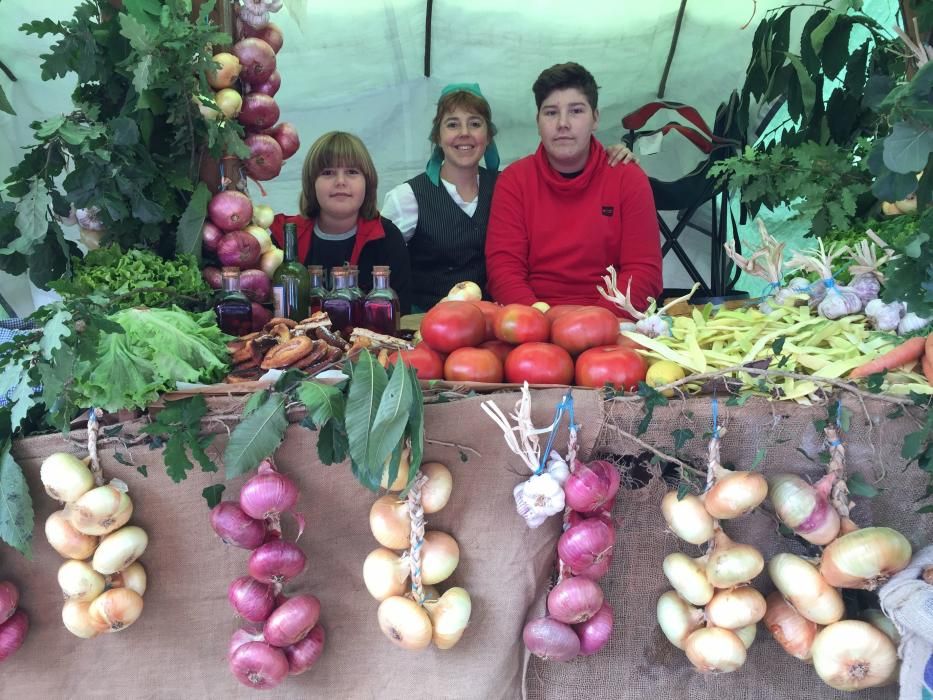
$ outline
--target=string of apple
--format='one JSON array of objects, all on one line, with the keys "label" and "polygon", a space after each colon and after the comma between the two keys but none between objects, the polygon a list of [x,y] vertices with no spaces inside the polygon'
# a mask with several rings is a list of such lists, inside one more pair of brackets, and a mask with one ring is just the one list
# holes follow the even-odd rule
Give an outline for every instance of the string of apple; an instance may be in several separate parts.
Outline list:
[{"label": "string of apple", "polygon": [[[576,459],[577,426],[574,420],[572,395],[569,391],[558,404],[552,424],[542,429],[536,429],[531,420],[531,396],[526,382],[513,414],[514,426],[494,402],[488,400],[482,404],[483,409],[502,430],[509,448],[522,459],[532,472],[532,476],[512,489],[517,511],[531,528],[539,527],[550,516],[563,513],[563,532],[557,543],[557,580],[547,596],[547,616],[529,621],[524,627],[523,638],[526,648],[533,654],[546,660],[567,661],[576,657],[595,654],[607,644],[613,629],[613,612],[597,582],[607,572],[612,561],[615,533],[612,510],[620,484],[620,474],[612,463],[600,460],[584,463]],[[551,449],[565,412],[570,420],[567,459]],[[544,452],[539,451],[538,434],[549,433]]]},{"label": "string of apple", "polygon": [[[213,508],[210,516],[212,528],[226,544],[249,550],[248,574],[235,579],[228,588],[228,599],[235,612],[245,621],[245,625],[233,633],[228,649],[229,669],[241,684],[257,689],[270,689],[279,685],[289,675],[299,675],[312,667],[324,652],[325,632],[319,621],[320,601],[311,594],[282,595],[283,586],[301,574],[306,569],[307,557],[298,545],[282,538],[281,515],[292,511],[298,499],[298,489],[290,478],[278,472],[269,458],[258,466],[258,472],[241,487],[238,501],[223,501]],[[295,514],[298,525],[297,541],[304,529],[304,517]]]},{"label": "string of apple", "polygon": [[[460,640],[470,620],[473,605],[469,594],[463,587],[455,586],[440,594],[435,585],[446,581],[454,572],[459,562],[459,546],[453,537],[441,531],[425,531],[424,515],[437,513],[448,503],[453,487],[452,474],[446,466],[437,462],[424,463],[409,484],[409,466],[410,450],[407,445],[402,451],[397,475],[390,485],[388,469],[383,473],[382,486],[390,492],[376,500],[371,509],[369,519],[372,533],[381,546],[369,553],[363,564],[363,579],[369,593],[380,603],[377,614],[380,629],[395,645],[408,650],[424,650],[432,643],[441,650],[451,649]],[[407,496],[397,495],[407,489]]]},{"label": "string of apple", "polygon": [[29,627],[29,619],[25,612],[18,607],[20,597],[18,588],[11,581],[0,581],[0,663],[13,655],[24,643]]},{"label": "string of apple", "polygon": [[40,478],[49,497],[64,504],[64,508],[51,514],[45,522],[45,535],[52,548],[67,560],[59,569],[57,579],[65,600],[62,612],[63,625],[75,636],[86,639],[126,629],[140,617],[148,582],[147,571],[137,559],[146,551],[149,539],[145,529],[129,524],[134,508],[126,483],[112,478],[106,485],[97,458],[96,442],[99,426],[97,410],[89,410],[88,431],[88,457],[82,460],[69,453],[54,453],[45,459],[40,468]]},{"label": "string of apple", "polygon": [[681,552],[670,553],[663,562],[663,572],[674,589],[663,594],[657,604],[657,617],[661,630],[673,645],[683,650],[694,667],[703,672],[723,673],[735,671],[745,663],[747,650],[756,638],[757,623],[766,615],[767,604],[763,595],[748,583],[764,570],[764,560],[760,551],[750,545],[735,542],[721,529],[720,521],[738,518],[759,506],[768,494],[768,483],[760,473],[727,470],[720,463],[720,444],[724,432],[718,422],[718,401],[713,399],[713,431],[709,445],[706,491],[699,497],[690,493],[669,492],[662,498],[661,507],[663,517],[674,534],[690,544],[708,546],[707,554],[694,559]]},{"label": "string of apple", "polygon": [[[281,85],[276,56],[283,45],[282,31],[269,20],[269,13],[281,9],[281,0],[245,3],[238,7],[237,32],[238,40],[229,52],[219,52],[212,57],[220,68],[207,74],[208,83],[216,91],[211,97],[218,110],[201,102],[201,113],[208,119],[235,119],[246,128],[247,135],[244,141],[251,153],[242,163],[243,173],[258,183],[273,179],[280,173],[283,163],[300,149],[300,141],[295,127],[290,122],[279,122],[280,110],[274,98]],[[202,249],[207,257],[216,259],[220,266],[240,267],[240,288],[252,303],[254,329],[262,328],[272,315],[263,305],[271,299],[271,277],[283,259],[283,251],[274,245],[268,229],[275,217],[272,208],[266,205],[254,205],[246,191],[228,187],[230,180],[225,177],[224,168],[236,166],[236,159],[225,155],[221,160],[221,186],[208,204],[208,218],[202,229]],[[216,265],[208,265],[203,270],[204,277],[211,288],[221,288],[221,271]],[[245,178],[238,185],[245,190]]]}]

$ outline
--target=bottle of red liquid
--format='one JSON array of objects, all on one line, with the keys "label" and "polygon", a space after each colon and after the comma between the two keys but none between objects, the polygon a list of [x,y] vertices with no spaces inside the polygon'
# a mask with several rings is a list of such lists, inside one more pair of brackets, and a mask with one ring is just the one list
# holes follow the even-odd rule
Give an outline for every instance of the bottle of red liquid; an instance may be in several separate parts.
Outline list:
[{"label": "bottle of red liquid", "polygon": [[351,311],[351,321],[354,326],[365,326],[365,315],[364,310],[365,294],[358,285],[359,275],[358,265],[347,264],[346,267],[348,275],[348,289],[352,298]]},{"label": "bottle of red liquid", "polygon": [[308,265],[308,271],[310,280],[309,295],[309,316],[314,313],[322,310],[324,300],[328,292],[323,285],[324,274],[322,265]]},{"label": "bottle of red liquid", "polygon": [[252,332],[252,306],[250,301],[240,290],[240,269],[236,267],[223,267],[222,272],[222,293],[220,301],[215,305],[214,309],[220,329],[226,334],[239,337]]},{"label": "bottle of red liquid", "polygon": [[323,302],[322,309],[329,315],[332,330],[341,332],[345,339],[349,339],[351,331],[355,326],[352,321],[351,312],[353,300],[348,287],[348,277],[347,270],[341,267],[332,269],[332,281],[333,287]]},{"label": "bottle of red liquid", "polygon": [[400,315],[399,299],[395,291],[390,287],[390,266],[374,266],[372,274],[373,278],[373,288],[366,297],[364,303],[364,326],[373,331],[389,335],[394,335],[399,331]]}]

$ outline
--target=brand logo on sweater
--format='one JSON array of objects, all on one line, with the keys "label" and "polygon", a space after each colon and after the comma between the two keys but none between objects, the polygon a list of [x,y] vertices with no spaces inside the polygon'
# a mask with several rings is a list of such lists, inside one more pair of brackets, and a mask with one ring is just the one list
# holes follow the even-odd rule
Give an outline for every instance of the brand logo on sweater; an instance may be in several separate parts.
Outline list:
[{"label": "brand logo on sweater", "polygon": [[611,217],[613,215],[614,211],[614,207],[612,206],[603,206],[602,209],[602,215],[607,217]]}]

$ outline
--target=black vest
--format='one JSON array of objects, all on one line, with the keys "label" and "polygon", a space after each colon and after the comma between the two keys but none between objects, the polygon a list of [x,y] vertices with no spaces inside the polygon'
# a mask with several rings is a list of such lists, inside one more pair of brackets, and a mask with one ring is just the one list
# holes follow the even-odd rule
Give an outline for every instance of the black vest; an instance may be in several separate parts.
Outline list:
[{"label": "black vest", "polygon": [[435,186],[424,173],[408,181],[418,205],[418,220],[414,235],[408,245],[411,262],[412,292],[412,303],[426,309],[431,307],[447,294],[454,284],[464,281],[473,281],[486,290],[485,241],[493,190],[498,173],[479,168],[479,187],[477,207],[472,217],[468,216],[452,198],[443,183]]}]

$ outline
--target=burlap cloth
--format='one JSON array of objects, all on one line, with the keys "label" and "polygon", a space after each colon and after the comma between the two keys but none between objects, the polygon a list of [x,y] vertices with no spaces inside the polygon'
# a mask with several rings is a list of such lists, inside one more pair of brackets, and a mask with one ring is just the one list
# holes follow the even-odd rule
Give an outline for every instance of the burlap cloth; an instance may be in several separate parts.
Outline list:
[{"label": "burlap cloth", "polygon": [[[657,625],[655,613],[657,598],[671,587],[662,573],[662,560],[675,549],[697,556],[702,552],[667,532],[660,511],[660,499],[670,487],[655,477],[642,489],[621,491],[614,514],[620,520],[612,568],[601,582],[607,600],[614,608],[614,631],[608,646],[597,655],[564,664],[545,663],[535,658],[528,668],[528,700],[588,700],[594,698],[623,698],[637,700],[652,698],[803,700],[814,698],[897,698],[897,686],[852,693],[837,692],[821,682],[812,667],[787,655],[761,625],[744,667],[731,674],[710,676],[695,672],[683,653],[668,642]],[[865,410],[856,400],[844,404],[852,413],[850,430],[845,436],[848,473],[861,473],[870,484],[883,476],[881,494],[871,500],[858,498],[852,514],[858,525],[885,524],[904,532],[917,550],[931,541],[933,518],[917,514],[915,500],[925,495],[926,476],[914,465],[905,470],[900,450],[905,434],[919,428],[907,415],[891,420],[892,405],[868,400]],[[728,430],[722,441],[722,463],[749,468],[761,447],[767,450],[757,469],[765,473],[794,472],[815,480],[823,472],[817,458],[822,446],[812,421],[826,418],[827,409],[753,399],[741,407],[729,407],[720,402],[720,421]],[[690,428],[696,436],[677,453],[682,459],[705,467],[707,440],[702,436],[711,430],[711,402],[695,399],[655,410],[654,419],[642,440],[673,454],[673,429]],[[639,446],[619,435],[617,427],[634,434],[642,415],[639,405],[610,401],[594,452],[621,455],[644,452]],[[760,547],[766,559],[780,551],[800,551],[778,533],[773,521],[761,511],[727,523],[724,528],[733,539]],[[765,595],[774,589],[764,573],[754,582]],[[810,461],[797,450],[804,450],[814,461]]]},{"label": "burlap cloth", "polygon": [[[478,404],[490,396],[426,406],[426,437],[476,450],[482,456],[463,450],[427,443],[426,459],[445,462],[454,473],[454,493],[446,508],[428,519],[428,528],[451,532],[461,545],[461,562],[449,584],[465,586],[474,600],[472,624],[458,646],[448,651],[405,652],[394,647],[380,632],[376,618],[377,605],[362,585],[361,567],[366,554],[378,546],[369,530],[368,513],[375,496],[356,483],[347,465],[324,467],[316,458],[316,434],[293,424],[275,458],[279,468],[297,481],[301,491],[300,507],[309,525],[300,542],[310,561],[306,572],[285,590],[310,592],[320,598],[327,637],[325,654],[313,669],[261,695],[270,698],[512,699],[520,696],[524,656],[521,632],[528,609],[546,586],[559,527],[558,519],[530,532],[513,509],[512,488],[528,475]],[[56,435],[19,441],[13,455],[26,472],[37,513],[33,561],[0,546],[0,579],[12,579],[21,589],[21,604],[30,616],[31,628],[24,646],[0,667],[0,698],[253,698],[258,692],[242,687],[229,672],[225,659],[228,642],[237,625],[226,597],[228,582],[246,573],[247,551],[223,545],[212,531],[201,489],[223,477],[192,472],[184,483],[175,484],[166,476],[159,452],[141,446],[129,450],[136,464],[148,466],[148,478],[114,460],[114,452],[127,450],[110,442],[101,448],[104,474],[127,481],[136,509],[132,520],[150,533],[150,545],[142,560],[150,576],[143,617],[125,632],[82,641],[67,632],[60,621],[61,595],[55,577],[62,560],[43,539],[43,522],[57,506],[45,495],[38,478],[40,462],[53,451],[67,450],[83,455],[84,431],[74,431],[74,443]],[[549,424],[562,391],[541,391],[534,394],[534,421],[539,425]],[[599,426],[601,408],[595,392],[577,393],[577,416],[589,426]],[[237,400],[211,400],[214,412],[239,411]],[[518,393],[492,396],[503,411],[513,410]],[[244,477],[227,484],[227,499],[237,493]],[[216,438],[215,456],[223,449],[227,431]],[[129,424],[124,432],[136,433],[139,425]]]}]

